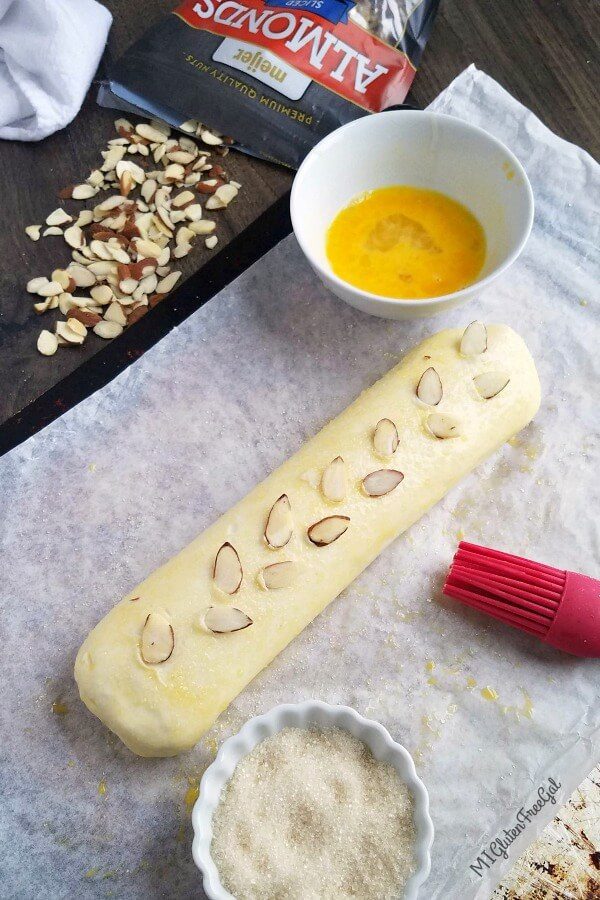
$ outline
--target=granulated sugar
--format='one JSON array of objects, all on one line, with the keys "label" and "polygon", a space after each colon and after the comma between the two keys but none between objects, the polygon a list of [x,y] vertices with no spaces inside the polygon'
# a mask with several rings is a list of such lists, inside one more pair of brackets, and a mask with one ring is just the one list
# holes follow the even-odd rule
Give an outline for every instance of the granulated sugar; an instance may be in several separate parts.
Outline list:
[{"label": "granulated sugar", "polygon": [[404,886],[414,867],[414,846],[413,801],[409,790],[392,767],[376,760],[364,744],[345,731],[287,728],[261,743],[239,763],[214,814],[211,852],[223,884],[237,900],[330,900],[342,898],[381,900],[401,897]]}]

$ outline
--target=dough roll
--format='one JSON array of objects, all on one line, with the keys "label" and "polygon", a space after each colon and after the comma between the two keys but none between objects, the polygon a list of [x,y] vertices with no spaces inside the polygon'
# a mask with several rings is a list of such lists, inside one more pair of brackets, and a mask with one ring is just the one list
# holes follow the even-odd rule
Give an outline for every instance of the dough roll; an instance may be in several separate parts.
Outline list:
[{"label": "dough roll", "polygon": [[91,632],[78,652],[74,673],[83,702],[135,753],[145,756],[172,756],[193,747],[233,698],[397,536],[406,530],[479,463],[530,422],[540,404],[540,388],[535,365],[522,339],[507,326],[473,324],[466,330],[446,330],[424,341],[286,462],[177,555],[130,592]]}]

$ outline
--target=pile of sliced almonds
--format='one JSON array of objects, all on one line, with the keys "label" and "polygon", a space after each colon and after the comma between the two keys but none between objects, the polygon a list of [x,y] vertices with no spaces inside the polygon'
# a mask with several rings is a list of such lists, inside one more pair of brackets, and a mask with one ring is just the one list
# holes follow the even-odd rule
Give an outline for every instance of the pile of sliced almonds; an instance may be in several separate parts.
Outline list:
[{"label": "pile of sliced almonds", "polygon": [[[141,637],[141,655],[145,662],[152,664],[166,661],[172,655],[174,638],[170,624],[161,615],[151,614],[146,618]],[[273,551],[283,550],[294,535],[294,517],[289,496],[283,493],[273,504],[267,515],[263,534],[266,545]],[[218,549],[213,566],[213,584],[230,597],[238,592],[244,579],[244,572],[238,552],[228,541]],[[202,621],[204,628],[215,634],[231,633],[245,629],[253,624],[252,617],[237,607],[221,605],[206,608]],[[342,503],[348,495],[348,473],[344,458],[338,455],[325,466],[320,481],[320,490],[325,499],[333,503]],[[351,524],[350,516],[334,514],[325,517],[307,527],[306,536],[313,547],[326,547],[343,536]],[[298,574],[298,564],[291,560],[281,560],[261,568],[256,581],[265,591],[280,590],[292,586]],[[361,481],[362,492],[369,498],[380,498],[394,491],[403,482],[404,474],[396,469],[386,468],[370,472]],[[372,434],[372,447],[375,454],[382,457],[392,457],[400,444],[396,424],[388,417],[378,421]],[[426,406],[437,407],[443,399],[443,386],[439,373],[432,365],[422,373],[415,390],[415,396]],[[462,356],[477,356],[487,351],[487,330],[481,322],[473,322],[465,329],[459,345]],[[432,410],[424,421],[425,428],[434,438],[445,439],[457,437],[461,434],[459,423],[450,415]],[[473,378],[474,387],[482,400],[490,400],[508,385],[510,378],[504,372],[484,371]]]},{"label": "pile of sliced almonds", "polygon": [[44,225],[30,225],[24,230],[33,242],[48,235],[62,235],[71,252],[72,260],[65,268],[57,268],[49,275],[32,278],[27,285],[28,292],[36,296],[35,311],[40,314],[58,308],[66,319],[56,322],[54,331],[42,330],[36,346],[43,355],[53,355],[59,346],[82,345],[90,328],[99,337],[113,339],[163,299],[173,289],[181,274],[174,262],[188,255],[197,236],[202,236],[208,250],[217,246],[216,222],[203,213],[226,208],[239,192],[240,184],[229,180],[220,163],[208,161],[212,152],[224,157],[230,141],[195,123],[184,123],[181,130],[192,133],[212,150],[201,147],[188,134],[172,137],[170,127],[161,121],[143,122],[135,125],[123,118],[114,123],[119,136],[109,141],[100,167],[92,171],[84,182],[67,187],[58,194],[64,201],[88,201],[101,192],[109,193],[93,206],[72,214],[61,206],[48,215]]}]

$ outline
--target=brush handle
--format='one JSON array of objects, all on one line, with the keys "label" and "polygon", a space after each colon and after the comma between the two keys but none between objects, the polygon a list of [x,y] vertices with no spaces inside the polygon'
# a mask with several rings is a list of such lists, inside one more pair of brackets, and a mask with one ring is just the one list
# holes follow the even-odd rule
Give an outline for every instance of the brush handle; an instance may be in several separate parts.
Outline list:
[{"label": "brush handle", "polygon": [[551,625],[543,640],[547,643],[566,652],[582,657],[600,658],[600,581],[578,573],[567,571],[563,595]]}]

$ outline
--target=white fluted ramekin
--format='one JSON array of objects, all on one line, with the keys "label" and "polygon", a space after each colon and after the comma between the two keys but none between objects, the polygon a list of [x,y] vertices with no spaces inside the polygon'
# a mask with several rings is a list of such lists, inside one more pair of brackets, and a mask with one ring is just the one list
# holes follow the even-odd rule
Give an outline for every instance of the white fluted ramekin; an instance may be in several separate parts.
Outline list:
[{"label": "white fluted ramekin", "polygon": [[235,900],[221,884],[216,866],[210,854],[213,814],[219,802],[222,790],[232,775],[238,762],[264,739],[288,727],[305,727],[311,725],[344,729],[367,745],[376,759],[392,765],[411,792],[414,798],[415,848],[415,870],[405,887],[401,900],[416,900],[420,887],[430,873],[430,853],[434,832],[429,812],[428,790],[417,776],[412,758],[405,748],[393,740],[385,728],[377,722],[364,718],[348,706],[335,706],[319,701],[306,701],[298,704],[285,704],[276,707],[266,714],[250,719],[237,734],[225,741],[213,762],[205,772],[201,781],[199,796],[192,813],[194,836],[192,850],[194,861],[203,874],[203,888],[210,900]]}]

